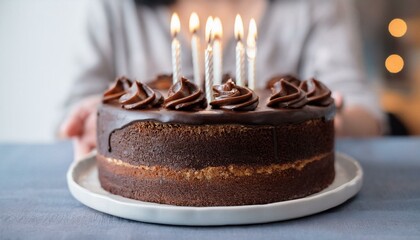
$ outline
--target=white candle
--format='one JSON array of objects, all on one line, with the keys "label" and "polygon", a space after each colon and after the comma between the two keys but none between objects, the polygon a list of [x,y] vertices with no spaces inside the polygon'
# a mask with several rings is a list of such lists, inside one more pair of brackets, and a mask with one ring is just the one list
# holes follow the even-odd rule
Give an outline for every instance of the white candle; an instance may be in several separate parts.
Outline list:
[{"label": "white candle", "polygon": [[201,82],[202,77],[201,74],[200,53],[200,39],[198,35],[199,23],[199,19],[198,15],[194,12],[193,12],[190,17],[189,25],[190,31],[192,34],[191,44],[192,52],[193,67],[194,73],[194,80],[198,87],[201,88],[202,80]]},{"label": "white candle", "polygon": [[222,44],[222,37],[223,31],[222,24],[220,19],[216,17],[214,20],[213,27],[213,47],[214,69],[214,83],[215,85],[219,85],[222,83],[223,67],[222,63],[223,59]]},{"label": "white candle", "polygon": [[210,17],[207,19],[205,33],[205,38],[207,42],[207,46],[205,50],[205,85],[206,97],[209,104],[212,101],[213,97],[212,93],[213,81],[213,58],[212,39],[213,19],[214,18]]},{"label": "white candle", "polygon": [[249,29],[247,39],[247,50],[248,70],[248,87],[253,90],[255,90],[256,86],[256,71],[255,67],[256,61],[256,55],[257,49],[256,47],[257,29],[256,23],[254,19],[251,19],[249,25]]},{"label": "white candle", "polygon": [[177,37],[180,31],[180,21],[178,15],[174,12],[171,19],[171,34],[173,38],[172,43],[172,57],[173,77],[173,82],[174,84],[180,79],[181,75],[181,50],[180,43]]},{"label": "white candle", "polygon": [[243,24],[242,19],[239,14],[238,14],[235,19],[235,24],[234,29],[235,37],[237,41],[236,50],[236,84],[239,86],[245,86],[245,55],[244,46],[242,42],[242,40],[244,33]]}]

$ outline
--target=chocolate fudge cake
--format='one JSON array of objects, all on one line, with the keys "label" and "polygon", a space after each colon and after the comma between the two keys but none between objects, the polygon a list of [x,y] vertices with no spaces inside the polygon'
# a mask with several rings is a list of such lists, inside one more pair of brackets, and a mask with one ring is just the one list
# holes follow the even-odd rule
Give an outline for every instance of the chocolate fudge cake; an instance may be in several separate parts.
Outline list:
[{"label": "chocolate fudge cake", "polygon": [[264,204],[304,197],[320,191],[330,185],[335,177],[334,162],[334,122],[335,107],[329,89],[315,79],[304,81],[289,76],[274,78],[268,82],[270,90],[264,89],[253,91],[246,87],[237,86],[230,80],[221,85],[213,86],[213,99],[207,100],[202,90],[193,83],[183,78],[172,86],[167,93],[158,91],[145,84],[125,78],[118,78],[112,87],[106,91],[98,111],[97,140],[97,161],[101,186],[111,193],[138,200],[157,203],[185,206],[223,206]]}]

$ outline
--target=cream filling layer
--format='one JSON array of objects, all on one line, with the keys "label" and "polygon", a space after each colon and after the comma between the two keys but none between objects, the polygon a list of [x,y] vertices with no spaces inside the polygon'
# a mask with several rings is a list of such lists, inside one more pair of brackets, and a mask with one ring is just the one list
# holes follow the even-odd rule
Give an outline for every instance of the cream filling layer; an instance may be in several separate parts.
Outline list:
[{"label": "cream filling layer", "polygon": [[109,158],[105,158],[109,164],[133,170],[135,175],[150,175],[158,177],[166,177],[170,176],[178,178],[183,178],[188,180],[199,179],[197,180],[206,179],[222,178],[224,179],[228,178],[243,177],[255,175],[263,175],[278,174],[283,171],[293,169],[299,171],[301,171],[306,165],[316,161],[320,161],[332,153],[324,153],[308,159],[298,160],[292,163],[272,164],[265,166],[251,166],[235,165],[233,164],[226,166],[207,167],[199,170],[188,168],[177,170],[162,166],[154,166],[138,165],[138,166],[127,163],[117,159]]}]

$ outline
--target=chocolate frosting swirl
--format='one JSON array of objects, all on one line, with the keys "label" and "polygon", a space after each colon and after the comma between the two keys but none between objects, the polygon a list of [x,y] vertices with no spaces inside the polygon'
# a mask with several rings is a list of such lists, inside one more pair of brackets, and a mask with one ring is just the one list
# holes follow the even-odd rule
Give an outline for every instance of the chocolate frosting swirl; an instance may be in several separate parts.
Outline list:
[{"label": "chocolate frosting swirl", "polygon": [[232,77],[230,73],[225,73],[224,75],[223,73],[222,80],[222,84],[224,84],[229,80],[231,80],[235,82],[236,81],[234,77]]},{"label": "chocolate frosting swirl", "polygon": [[285,78],[273,84],[272,94],[267,105],[268,107],[277,108],[302,108],[306,104],[308,100],[305,93],[300,88],[289,82]]},{"label": "chocolate frosting swirl", "polygon": [[331,96],[331,92],[324,84],[317,80],[313,78],[311,80],[305,81],[301,83],[300,87],[304,92],[305,90],[308,100],[308,104],[312,105],[321,106],[327,106],[333,103],[334,101],[332,97]]},{"label": "chocolate frosting swirl", "polygon": [[161,90],[167,90],[171,87],[173,79],[172,76],[172,74],[160,74],[153,80],[148,83],[148,86],[154,89]]},{"label": "chocolate frosting swirl", "polygon": [[114,83],[103,95],[103,103],[112,102],[117,100],[128,91],[132,84],[131,80],[123,76],[116,79]]},{"label": "chocolate frosting swirl", "polygon": [[204,94],[202,90],[198,88],[199,87],[185,78],[183,76],[179,81],[172,85],[168,92],[168,98],[165,99],[164,103],[164,107],[168,109],[176,110],[193,111],[204,109],[207,107],[207,101]]},{"label": "chocolate frosting swirl", "polygon": [[128,109],[143,109],[148,108],[159,107],[163,102],[163,98],[161,94],[157,91],[155,91],[146,85],[140,82],[135,81],[127,92],[127,93],[123,95],[119,98],[119,102],[123,108]]},{"label": "chocolate frosting swirl", "polygon": [[232,80],[228,80],[225,84],[213,86],[214,96],[215,100],[210,103],[211,107],[217,109],[219,108],[222,109],[240,111],[249,111],[254,110],[257,106],[259,101],[259,97],[255,93],[255,92],[245,87],[236,86]]},{"label": "chocolate frosting swirl", "polygon": [[296,76],[290,75],[281,75],[273,77],[267,82],[266,87],[266,89],[271,89],[273,88],[275,83],[280,82],[278,81],[283,80],[295,86],[295,87],[299,87],[302,81],[295,77]]}]

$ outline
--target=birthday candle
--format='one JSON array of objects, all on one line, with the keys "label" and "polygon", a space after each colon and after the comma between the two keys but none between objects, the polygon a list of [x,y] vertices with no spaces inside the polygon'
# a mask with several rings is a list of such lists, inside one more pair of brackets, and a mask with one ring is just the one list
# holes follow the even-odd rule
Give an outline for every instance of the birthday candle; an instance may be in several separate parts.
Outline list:
[{"label": "birthday candle", "polygon": [[256,71],[255,67],[256,61],[256,55],[257,49],[256,44],[257,32],[257,28],[256,23],[254,19],[251,19],[249,25],[249,29],[247,39],[247,49],[248,71],[248,87],[253,90],[255,90],[256,86]]},{"label": "birthday candle", "polygon": [[205,52],[205,88],[207,101],[210,103],[211,102],[213,98],[212,94],[213,80],[213,55],[212,42],[213,18],[209,17],[206,22],[205,37],[207,44],[207,46]]},{"label": "birthday candle", "polygon": [[194,12],[193,12],[190,17],[189,25],[190,31],[192,34],[191,44],[192,52],[193,65],[194,75],[194,80],[197,85],[200,89],[202,84],[201,80],[202,76],[201,75],[200,54],[200,39],[198,35],[199,23],[199,19],[198,15]]},{"label": "birthday candle", "polygon": [[236,84],[239,86],[245,86],[245,66],[244,61],[245,57],[244,50],[244,46],[242,42],[242,40],[244,32],[242,19],[239,14],[238,14],[235,19],[234,33],[237,41],[236,48]]},{"label": "birthday candle", "polygon": [[222,46],[222,37],[223,31],[222,24],[220,19],[216,17],[214,20],[213,27],[213,33],[212,35],[214,36],[213,41],[213,48],[214,68],[214,83],[215,85],[219,85],[222,83],[223,67],[222,63],[223,59]]},{"label": "birthday candle", "polygon": [[178,15],[174,12],[171,19],[171,34],[173,39],[172,40],[172,57],[173,77],[173,83],[175,83],[180,79],[181,73],[181,50],[180,43],[178,39],[178,35],[180,31],[180,21]]}]

